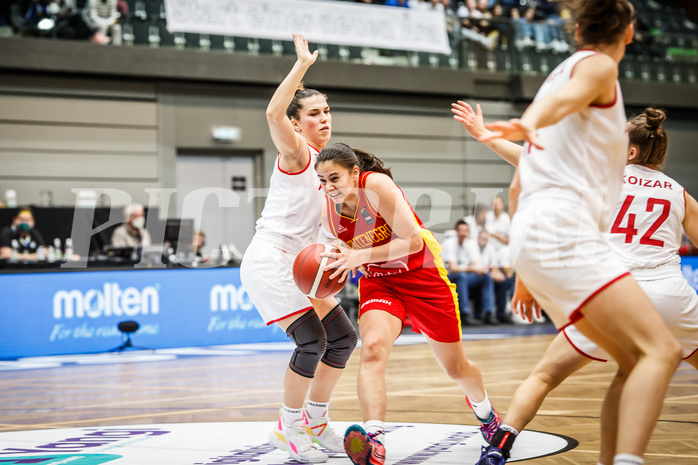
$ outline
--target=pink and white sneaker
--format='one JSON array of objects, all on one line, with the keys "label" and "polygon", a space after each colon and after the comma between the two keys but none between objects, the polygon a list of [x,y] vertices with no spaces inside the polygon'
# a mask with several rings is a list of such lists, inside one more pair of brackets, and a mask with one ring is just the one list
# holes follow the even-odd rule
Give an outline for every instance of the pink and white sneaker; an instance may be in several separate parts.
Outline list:
[{"label": "pink and white sneaker", "polygon": [[321,447],[332,452],[344,452],[343,437],[336,433],[336,431],[329,425],[330,420],[329,416],[324,416],[318,419],[311,419],[304,408],[303,415],[306,422],[305,427],[307,434],[311,437],[312,441]]},{"label": "pink and white sneaker", "polygon": [[306,422],[305,417],[297,421],[290,425],[284,423],[280,411],[278,420],[273,430],[269,435],[269,440],[270,444],[288,453],[290,457],[298,461],[308,463],[322,463],[327,461],[329,457],[323,452],[317,449],[313,442],[313,440],[306,430]]}]

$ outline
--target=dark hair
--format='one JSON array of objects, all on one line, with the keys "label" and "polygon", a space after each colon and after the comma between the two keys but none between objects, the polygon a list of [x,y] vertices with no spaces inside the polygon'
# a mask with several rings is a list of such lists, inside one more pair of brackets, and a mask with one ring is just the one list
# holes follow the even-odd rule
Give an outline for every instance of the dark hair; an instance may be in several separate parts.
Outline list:
[{"label": "dark hair", "polygon": [[600,44],[606,44],[613,43],[621,37],[634,19],[634,8],[628,0],[569,0],[569,5],[575,13],[575,21],[581,37],[581,45]]},{"label": "dark hair", "polygon": [[306,89],[301,83],[296,90],[293,98],[291,103],[288,107],[286,111],[286,116],[290,119],[299,119],[299,113],[302,106],[301,101],[307,98],[317,95],[322,95],[326,99],[328,99],[326,95],[314,89]]},{"label": "dark hair", "polygon": [[384,167],[384,162],[374,155],[359,149],[353,149],[347,145],[342,143],[335,143],[323,148],[318,155],[315,167],[321,162],[327,161],[331,161],[350,170],[355,166],[358,166],[361,172],[370,171],[384,174],[392,178],[391,169]]},{"label": "dark hair", "polygon": [[661,123],[667,118],[664,110],[649,107],[643,113],[634,117],[629,120],[629,144],[638,148],[638,155],[629,163],[652,167],[656,167],[661,168],[665,161],[668,144],[668,137]]}]

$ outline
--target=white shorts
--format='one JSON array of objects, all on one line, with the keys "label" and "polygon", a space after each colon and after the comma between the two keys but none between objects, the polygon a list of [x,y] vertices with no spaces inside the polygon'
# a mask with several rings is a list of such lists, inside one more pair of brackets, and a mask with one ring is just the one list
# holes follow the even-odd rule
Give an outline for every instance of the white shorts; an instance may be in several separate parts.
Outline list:
[{"label": "white shorts", "polygon": [[[691,288],[682,275],[658,280],[637,281],[655,306],[669,329],[682,345],[684,358],[690,357],[698,348],[698,295],[695,289]],[[606,352],[581,333],[573,326],[568,326],[563,331],[568,340],[578,352],[594,360],[606,361],[610,358]]]},{"label": "white shorts", "polygon": [[561,328],[575,321],[582,316],[578,310],[596,294],[630,272],[612,253],[610,246],[599,230],[599,221],[586,209],[582,199],[554,198],[545,197],[535,200],[530,198],[519,206],[512,222],[510,234],[510,250],[515,269],[529,290],[557,327]]},{"label": "white shorts", "polygon": [[264,321],[268,325],[297,313],[301,313],[313,308],[309,298],[299,290],[293,279],[292,273],[293,265],[296,255],[282,250],[273,244],[260,240],[253,240],[245,252],[240,271],[240,276],[242,284]]}]

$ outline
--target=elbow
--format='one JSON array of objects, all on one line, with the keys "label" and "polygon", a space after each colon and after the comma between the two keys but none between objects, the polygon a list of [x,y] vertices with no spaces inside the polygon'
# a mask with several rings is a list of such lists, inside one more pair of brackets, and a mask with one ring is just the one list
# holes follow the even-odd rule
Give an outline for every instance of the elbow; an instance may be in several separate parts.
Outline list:
[{"label": "elbow", "polygon": [[425,245],[424,241],[421,235],[422,234],[416,234],[412,236],[410,244],[410,253],[416,253],[420,252],[424,249]]}]

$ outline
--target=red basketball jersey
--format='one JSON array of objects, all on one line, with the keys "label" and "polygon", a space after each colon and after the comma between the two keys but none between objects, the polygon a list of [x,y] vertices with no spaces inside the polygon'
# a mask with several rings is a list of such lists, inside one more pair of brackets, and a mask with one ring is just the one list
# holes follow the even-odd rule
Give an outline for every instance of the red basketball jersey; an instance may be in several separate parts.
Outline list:
[{"label": "red basketball jersey", "polygon": [[[375,172],[362,172],[359,179],[358,204],[353,217],[344,216],[341,212],[341,205],[334,202],[326,195],[327,216],[331,233],[354,249],[363,249],[386,244],[397,237],[393,232],[390,226],[370,202],[367,197],[365,187],[367,177]],[[410,206],[414,220],[421,229],[421,235],[425,244],[421,251],[400,258],[378,263],[367,264],[366,268],[369,276],[384,276],[422,268],[432,263],[440,254],[441,248],[431,231],[425,229],[421,221]]]}]

